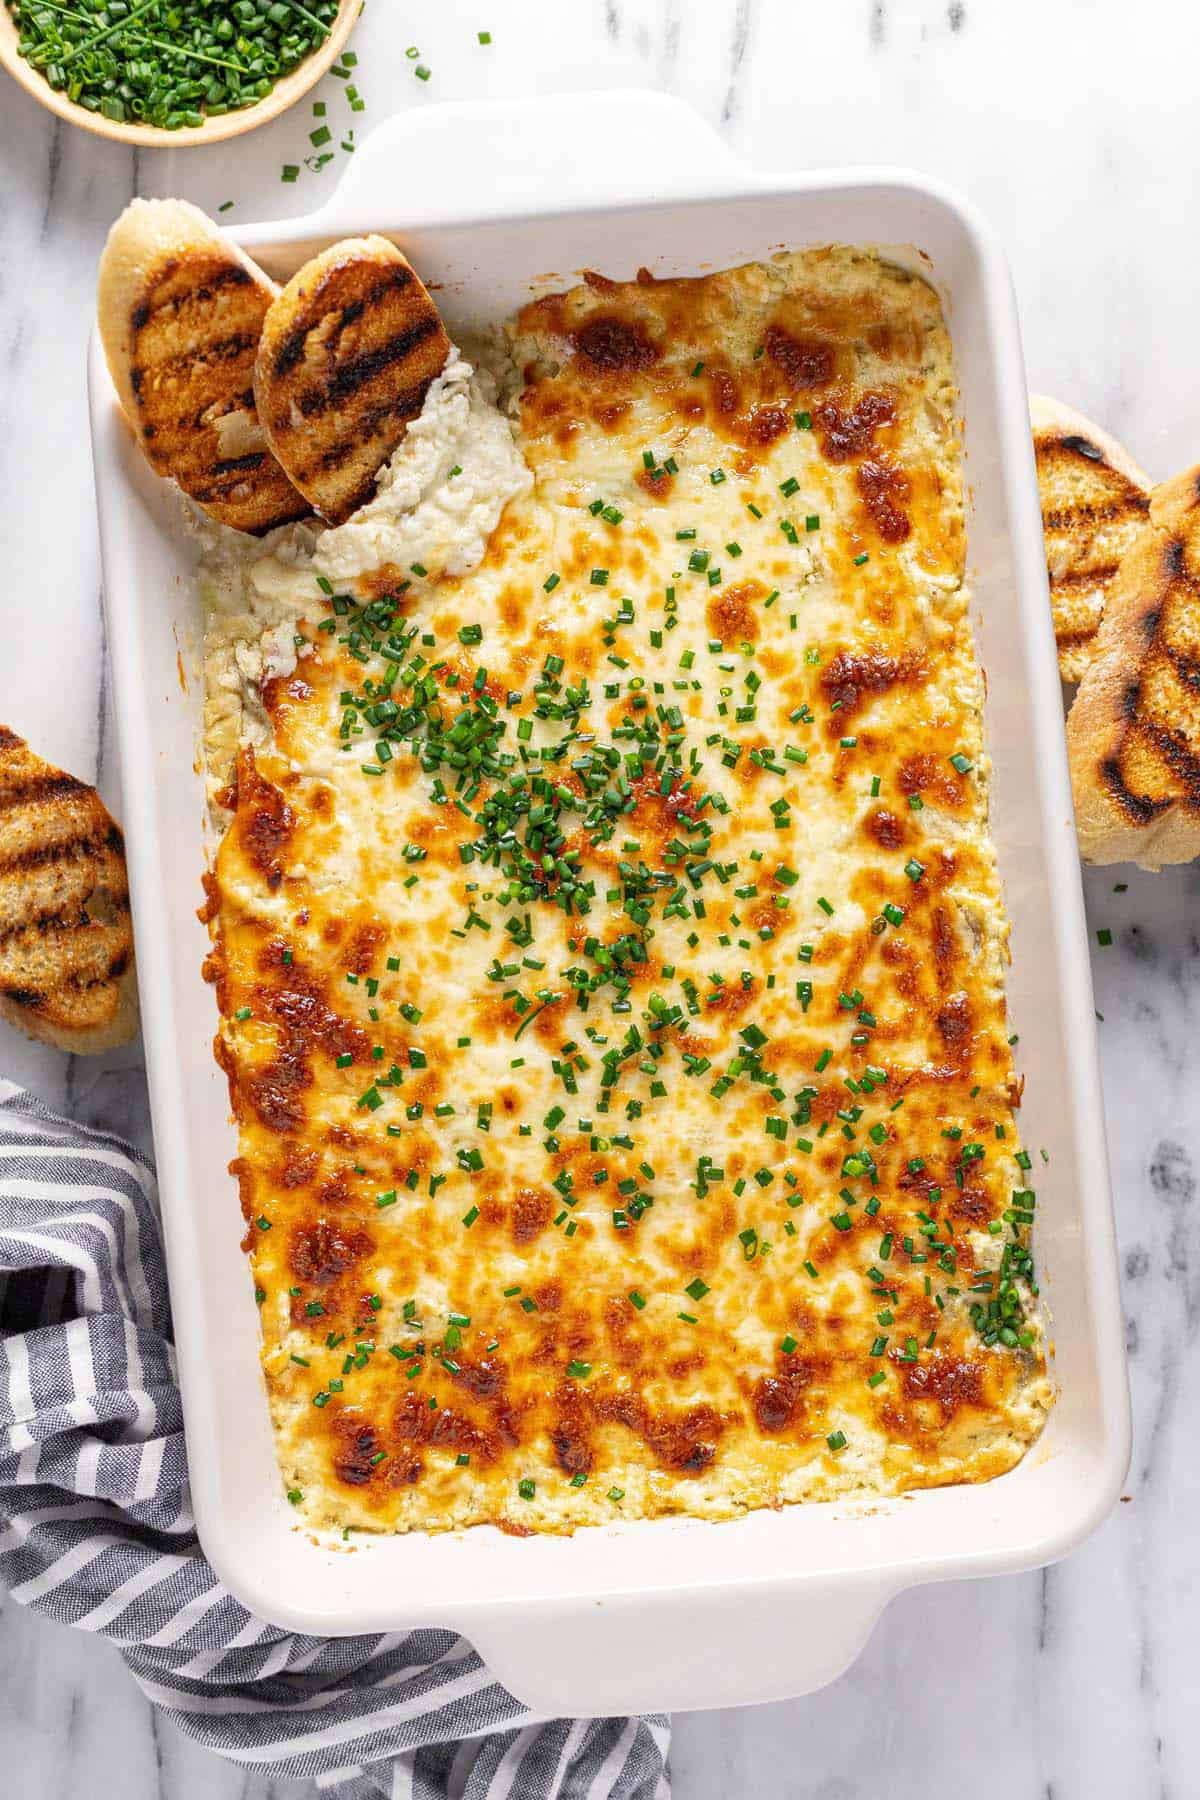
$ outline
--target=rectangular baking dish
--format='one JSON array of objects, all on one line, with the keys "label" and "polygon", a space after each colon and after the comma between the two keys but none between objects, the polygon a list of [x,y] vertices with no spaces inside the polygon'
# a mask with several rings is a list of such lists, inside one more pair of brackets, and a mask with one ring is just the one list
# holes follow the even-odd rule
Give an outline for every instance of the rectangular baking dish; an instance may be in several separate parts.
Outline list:
[{"label": "rectangular baking dish", "polygon": [[722,1706],[804,1693],[833,1678],[857,1655],[888,1598],[919,1581],[1026,1569],[1064,1555],[1099,1521],[1116,1497],[1129,1457],[1128,1399],[1086,939],[1017,322],[1004,257],[970,209],[936,185],[893,170],[765,176],[742,167],[693,113],[663,96],[635,93],[441,108],[394,119],[373,133],[323,210],[300,221],[240,228],[234,234],[278,277],[331,238],[372,229],[393,234],[437,293],[448,323],[504,317],[537,286],[567,283],[586,266],[612,275],[696,273],[820,241],[915,246],[948,311],[964,402],[973,614],[988,685],[986,736],[994,760],[993,825],[1013,932],[1010,1006],[1026,1088],[1022,1127],[1040,1173],[1038,1255],[1050,1308],[1060,1398],[1044,1437],[1017,1470],[990,1484],[923,1492],[892,1501],[794,1507],[724,1523],[644,1520],[559,1538],[512,1539],[489,1527],[458,1534],[323,1544],[297,1528],[281,1491],[257,1361],[258,1331],[229,1160],[236,1153],[226,1086],[211,1057],[216,1005],[199,972],[208,942],[196,915],[204,857],[198,613],[172,492],[149,473],[121,420],[98,345],[91,352],[91,419],[146,1049],[197,1527],[213,1566],[247,1606],[281,1626],[327,1635],[439,1625],[464,1632],[511,1691],[540,1712],[579,1714]]}]

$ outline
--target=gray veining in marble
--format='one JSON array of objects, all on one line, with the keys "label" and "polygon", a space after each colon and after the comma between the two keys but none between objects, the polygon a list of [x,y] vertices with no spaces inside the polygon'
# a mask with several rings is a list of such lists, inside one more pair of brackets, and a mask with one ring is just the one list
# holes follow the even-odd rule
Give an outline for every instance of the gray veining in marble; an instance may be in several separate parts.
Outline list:
[{"label": "gray veining in marble", "polygon": [[[364,134],[391,112],[489,94],[648,85],[684,96],[748,159],[767,168],[862,162],[907,162],[963,188],[998,227],[1013,261],[1032,387],[1060,395],[1120,434],[1150,471],[1164,476],[1200,452],[1193,355],[1200,249],[1192,209],[1200,147],[1200,13],[1180,0],[1146,0],[1136,14],[1110,0],[494,0],[464,8],[421,0],[373,0],[355,39],[366,111],[351,120],[335,81],[323,84],[335,122]],[[674,1761],[678,1800],[918,1800],[970,1793],[974,1800],[1181,1800],[1200,1794],[1200,1745],[1193,1691],[1200,1646],[1200,1446],[1190,1410],[1200,1371],[1200,869],[1157,876],[1096,870],[1086,877],[1135,1412],[1135,1451],[1124,1503],[1082,1550],[1044,1574],[928,1589],[894,1601],[859,1664],[825,1693],[786,1705],[678,1719]],[[7,620],[0,657],[0,717],[120,804],[107,702],[82,371],[96,257],[106,226],[131,193],[181,193],[211,208],[230,198],[242,219],[309,210],[336,168],[283,187],[278,171],[307,150],[305,107],[231,148],[132,154],[67,130],[5,83],[0,123],[0,513]],[[305,1790],[242,1777],[155,1719],[107,1646],[43,1624],[0,1599],[0,1751],[25,1800],[121,1793],[129,1800],[262,1800]],[[0,1027],[0,1067],[55,1102],[149,1140],[138,1049],[85,1063],[30,1046]],[[433,79],[419,84],[404,50],[415,43]]]}]

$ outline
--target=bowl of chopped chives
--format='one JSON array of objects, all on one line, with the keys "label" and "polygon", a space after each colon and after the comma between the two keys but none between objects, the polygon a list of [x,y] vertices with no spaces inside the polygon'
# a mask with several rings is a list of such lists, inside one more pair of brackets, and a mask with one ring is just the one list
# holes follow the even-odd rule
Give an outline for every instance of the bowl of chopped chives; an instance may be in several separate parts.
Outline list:
[{"label": "bowl of chopped chives", "polygon": [[361,11],[363,0],[187,0],[0,0],[0,62],[30,95],[60,117],[98,135],[141,146],[202,144],[233,137],[275,118],[308,91],[339,58]]}]

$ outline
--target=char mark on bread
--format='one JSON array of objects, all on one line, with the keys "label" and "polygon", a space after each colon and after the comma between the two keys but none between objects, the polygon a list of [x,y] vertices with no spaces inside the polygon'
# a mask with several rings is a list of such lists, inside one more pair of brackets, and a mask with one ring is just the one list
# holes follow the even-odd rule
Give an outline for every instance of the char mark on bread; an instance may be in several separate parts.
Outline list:
[{"label": "char mark on bread", "polygon": [[255,369],[255,397],[270,445],[292,480],[327,521],[341,523],[373,496],[377,474],[421,411],[431,384],[444,368],[450,345],[435,305],[411,267],[387,239],[372,237],[338,243],[304,266],[283,291],[267,317]]},{"label": "char mark on bread", "polygon": [[14,732],[0,728],[0,1012],[31,1035],[62,1048],[80,1051],[103,1050],[127,1040],[137,1027],[132,983],[133,944],[122,834],[91,786],[39,759]]},{"label": "char mark on bread", "polygon": [[1121,558],[1148,518],[1150,481],[1121,445],[1086,419],[1055,401],[1033,397],[1031,410],[1052,611],[1062,679],[1073,682],[1080,680],[1093,654],[1097,631]]},{"label": "char mark on bread", "polygon": [[1102,863],[1130,860],[1149,866],[1191,860],[1200,849],[1200,471],[1191,469],[1153,491],[1147,524],[1123,558],[1112,588],[1093,658],[1068,719],[1067,736],[1081,847],[1087,860]]},{"label": "char mark on bread", "polygon": [[113,227],[100,262],[97,318],[109,368],[121,405],[148,461],[158,474],[171,478],[218,522],[258,536],[311,510],[269,450],[255,414],[252,376],[264,317],[277,292],[274,284],[199,210],[181,201],[134,201]]}]

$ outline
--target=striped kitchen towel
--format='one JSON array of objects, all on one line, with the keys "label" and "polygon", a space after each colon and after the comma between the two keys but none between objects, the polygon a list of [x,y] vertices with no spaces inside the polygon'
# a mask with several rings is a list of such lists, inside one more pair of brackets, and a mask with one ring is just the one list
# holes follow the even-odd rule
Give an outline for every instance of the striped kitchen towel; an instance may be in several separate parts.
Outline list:
[{"label": "striped kitchen towel", "polygon": [[194,1535],[153,1170],[120,1139],[66,1122],[10,1083],[0,1082],[0,1580],[20,1603],[115,1641],[142,1690],[191,1736],[250,1770],[310,1779],[342,1800],[503,1800],[609,1800],[660,1800],[669,1793],[666,1765],[669,1725],[665,1718],[536,1719],[495,1681],[467,1643],[444,1629],[326,1640],[285,1633],[250,1615],[213,1576]]}]

